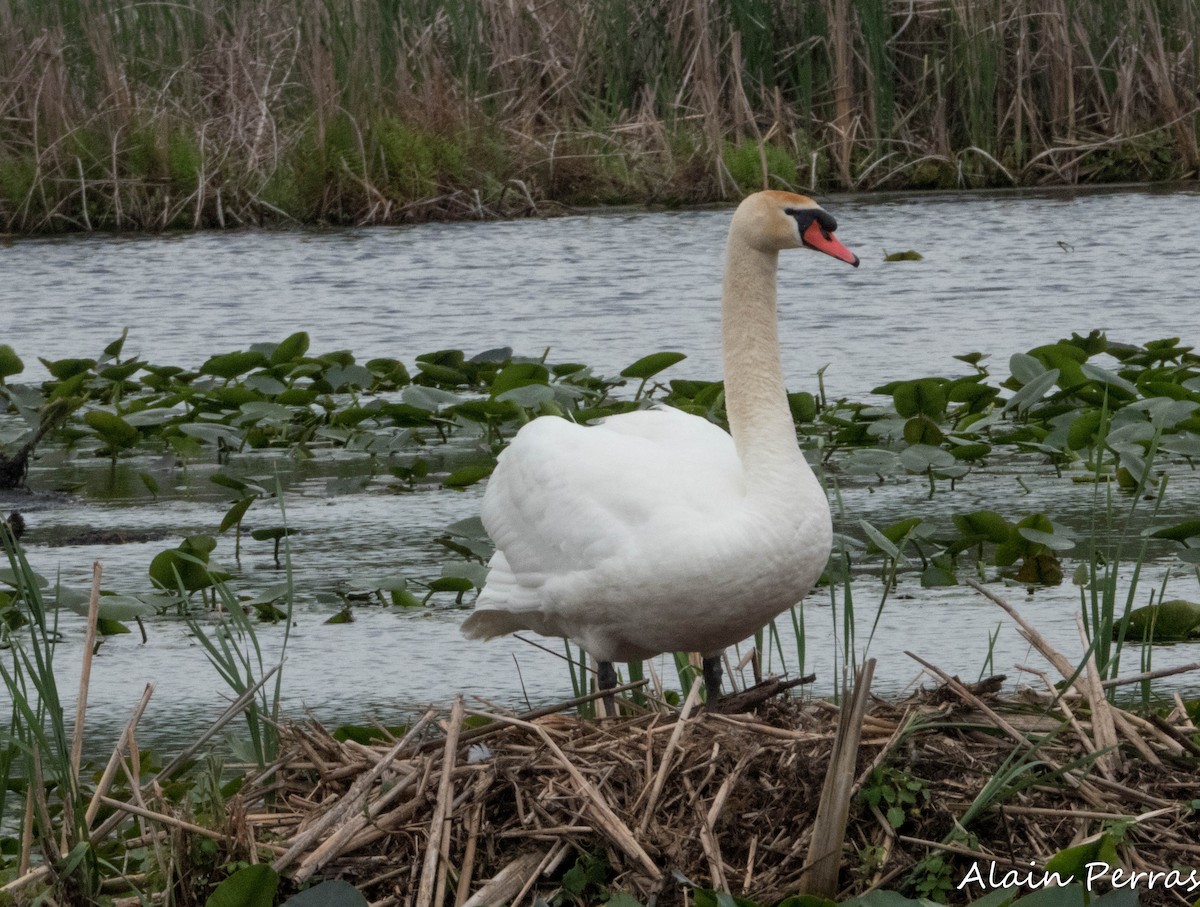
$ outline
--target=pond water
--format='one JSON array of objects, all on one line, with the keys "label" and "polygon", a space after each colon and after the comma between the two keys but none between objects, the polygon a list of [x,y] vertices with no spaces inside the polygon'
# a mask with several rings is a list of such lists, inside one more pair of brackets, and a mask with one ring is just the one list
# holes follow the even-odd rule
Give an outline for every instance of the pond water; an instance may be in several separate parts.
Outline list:
[{"label": "pond water", "polygon": [[[727,211],[592,214],[557,219],[373,229],[16,240],[0,248],[2,336],[28,364],[22,381],[46,376],[36,359],[93,356],[129,326],[125,352],[162,364],[198,365],[210,355],[308,330],[314,352],[351,349],[360,360],[457,348],[471,354],[500,346],[614,373],[646,353],[671,348],[689,356],[663,377],[719,377],[719,297]],[[834,197],[823,201],[840,222],[839,237],[864,260],[857,271],[813,255],[783,255],[780,274],[781,332],[790,389],[815,391],[820,367],[829,394],[860,397],[887,380],[967,372],[953,355],[982,350],[1003,370],[1008,355],[1074,332],[1102,329],[1115,341],[1142,342],[1168,336],[1200,341],[1195,275],[1200,272],[1200,191],[1177,188],[1035,194]],[[465,610],[358,607],[352,624],[323,625],[339,607],[328,599],[397,572],[428,581],[448,556],[434,540],[452,522],[479,513],[480,485],[458,494],[429,488],[401,496],[332,455],[298,463],[236,456],[226,471],[283,481],[300,599],[283,682],[285,711],[299,717],[306,707],[330,723],[374,716],[393,724],[427,703],[445,704],[459,690],[509,706],[570,697],[568,673],[558,658],[516,640],[470,643],[457,633]],[[148,561],[184,534],[214,533],[229,499],[207,479],[217,466],[143,457],[110,471],[105,461],[60,464],[51,455],[29,477],[36,494],[0,503],[26,513],[28,557],[43,576],[86,590],[93,559],[102,561],[109,590],[145,591]],[[157,684],[142,741],[167,746],[186,740],[221,709],[225,688],[181,622],[151,620],[147,645],[136,633],[106,640],[93,668],[89,725],[96,750],[109,744],[148,681]],[[968,680],[982,672],[991,645],[994,670],[1014,676],[1013,663],[1041,664],[1001,612],[965,587],[925,591],[911,578],[894,591],[880,615],[869,654],[880,657],[875,688],[899,693],[919,675],[905,648]],[[842,520],[877,524],[915,513],[935,520],[979,508],[1087,516],[1086,500],[1067,482],[1033,482],[1039,467],[1032,462],[970,477],[930,498],[923,480],[841,489]],[[1080,592],[1068,582],[1059,589],[1007,592],[1029,619],[1071,657],[1081,650],[1074,622]],[[841,624],[827,594],[815,593],[804,610],[810,636],[806,667],[818,674],[821,695],[834,688]],[[240,569],[224,537],[217,558],[251,588],[279,581],[268,543],[245,542]],[[81,620],[66,613],[59,659],[63,690],[75,689],[82,639]],[[1195,573],[1151,563],[1142,597],[1169,577],[1168,597],[1199,598]],[[860,654],[870,633],[883,584],[867,579],[854,584]],[[1187,474],[1173,486],[1166,516],[1193,516],[1200,488]],[[149,540],[107,546],[77,540],[92,528],[144,533]],[[1157,649],[1155,667],[1200,660],[1196,646]],[[165,504],[151,507],[139,472],[154,474]],[[925,259],[884,264],[883,254],[912,248]],[[268,652],[278,648],[283,630],[265,625],[260,635]],[[791,621],[781,624],[784,654],[793,661]],[[250,514],[277,523],[262,502]],[[658,670],[674,684],[673,668],[660,662]]]}]

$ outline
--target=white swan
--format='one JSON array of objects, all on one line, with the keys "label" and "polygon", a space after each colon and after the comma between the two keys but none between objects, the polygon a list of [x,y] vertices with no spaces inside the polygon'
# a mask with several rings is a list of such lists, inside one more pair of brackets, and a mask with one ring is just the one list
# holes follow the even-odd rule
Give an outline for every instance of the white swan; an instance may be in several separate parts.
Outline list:
[{"label": "white swan", "polygon": [[856,266],[859,260],[833,236],[836,221],[808,197],[767,190],[746,198],[735,212],[729,232],[722,315],[726,407],[731,434],[704,419],[665,406],[611,417],[587,427],[556,417],[539,417],[522,428],[502,454],[486,488],[481,519],[496,545],[485,587],[461,630],[469,638],[488,639],[520,630],[571,638],[598,661],[600,688],[611,689],[617,681],[613,661],[639,661],[670,650],[700,652],[710,702],[720,694],[720,652],[750,636],[810,591],[825,566],[831,545],[830,509],[822,489],[799,448],[784,386],[776,322],[776,275],[779,250],[810,247]]}]

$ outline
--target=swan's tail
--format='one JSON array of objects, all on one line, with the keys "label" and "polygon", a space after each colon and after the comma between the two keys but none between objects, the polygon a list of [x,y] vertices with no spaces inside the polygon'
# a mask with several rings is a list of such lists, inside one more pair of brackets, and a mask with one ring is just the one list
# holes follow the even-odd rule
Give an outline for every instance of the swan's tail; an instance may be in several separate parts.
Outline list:
[{"label": "swan's tail", "polygon": [[509,634],[518,630],[527,629],[526,625],[510,612],[501,610],[485,609],[478,609],[461,624],[461,630],[464,636],[471,639],[481,639],[485,640]]}]

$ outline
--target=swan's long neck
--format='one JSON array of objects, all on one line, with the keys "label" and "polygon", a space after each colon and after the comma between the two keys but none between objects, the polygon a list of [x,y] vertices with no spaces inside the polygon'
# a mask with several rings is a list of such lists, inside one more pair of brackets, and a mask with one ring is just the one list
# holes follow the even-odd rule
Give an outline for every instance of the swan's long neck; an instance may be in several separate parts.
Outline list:
[{"label": "swan's long neck", "polygon": [[811,480],[811,474],[798,447],[782,371],[776,309],[777,251],[761,251],[740,240],[734,231],[729,240],[722,313],[726,408],[731,431],[751,490],[767,490],[778,485],[795,484],[799,472]]}]

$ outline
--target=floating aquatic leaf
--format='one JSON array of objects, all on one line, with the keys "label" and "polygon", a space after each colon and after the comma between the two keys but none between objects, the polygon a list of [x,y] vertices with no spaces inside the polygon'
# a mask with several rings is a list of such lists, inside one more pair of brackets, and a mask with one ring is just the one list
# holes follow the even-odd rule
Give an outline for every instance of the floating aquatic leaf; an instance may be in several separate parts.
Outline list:
[{"label": "floating aquatic leaf", "polygon": [[[343,880],[336,879],[324,881],[293,896],[283,903],[282,907],[368,907],[368,900],[354,886]],[[393,742],[377,732],[372,740],[357,741],[366,744],[381,742],[386,743]],[[393,739],[397,739],[404,734],[405,728],[395,728]],[[609,905],[614,902],[610,898]]]},{"label": "floating aquatic leaf", "polygon": [[205,907],[272,907],[280,876],[268,865],[260,863],[247,866],[237,870],[217,886],[205,903]]},{"label": "floating aquatic leaf", "polygon": [[885,253],[884,262],[912,261],[919,261],[924,259],[922,254],[914,250],[908,250],[894,253]]},{"label": "floating aquatic leaf", "polygon": [[509,390],[533,384],[544,385],[549,382],[549,371],[545,366],[539,363],[517,362],[505,366],[494,378],[491,385],[491,395],[495,397]]},{"label": "floating aquatic leaf", "polygon": [[459,489],[468,487],[490,476],[496,465],[493,461],[484,461],[465,465],[454,470],[442,483],[447,487]]},{"label": "floating aquatic leaf", "polygon": [[1019,412],[1024,412],[1035,403],[1041,400],[1052,387],[1058,382],[1060,373],[1058,369],[1052,369],[1032,379],[1013,395],[1005,405],[1004,410],[1015,409]]},{"label": "floating aquatic leaf", "polygon": [[1189,539],[1200,537],[1200,519],[1189,519],[1174,525],[1148,531],[1150,536],[1156,538],[1173,540],[1179,542],[1185,542]]},{"label": "floating aquatic leaf", "polygon": [[243,379],[243,385],[267,396],[277,396],[287,391],[287,385],[271,375],[263,373],[255,373]]},{"label": "floating aquatic leaf", "polygon": [[952,520],[961,533],[971,540],[977,539],[999,544],[1004,542],[1009,538],[1013,528],[1012,524],[997,513],[992,511],[982,510],[965,514],[953,514]]},{"label": "floating aquatic leaf", "polygon": [[270,354],[270,364],[277,365],[294,362],[300,359],[307,353],[310,343],[308,332],[300,331],[294,333],[278,344]]},{"label": "floating aquatic leaf", "polygon": [[677,352],[663,351],[646,356],[638,360],[621,371],[621,377],[645,380],[657,374],[675,364],[687,358],[684,353]]},{"label": "floating aquatic leaf", "polygon": [[94,410],[84,414],[84,422],[95,431],[100,438],[114,452],[134,446],[138,442],[140,435],[138,429],[119,416],[102,410]]},{"label": "floating aquatic leaf", "polygon": [[[1156,605],[1145,606],[1129,612],[1127,636],[1139,640],[1152,638],[1156,642],[1176,642],[1200,638],[1200,604],[1183,600],[1169,600]],[[1114,627],[1114,633],[1119,632],[1119,627]]]},{"label": "floating aquatic leaf", "polygon": [[210,357],[200,368],[200,373],[213,375],[220,378],[232,379],[267,364],[267,359],[261,352],[251,351],[240,351]]}]

